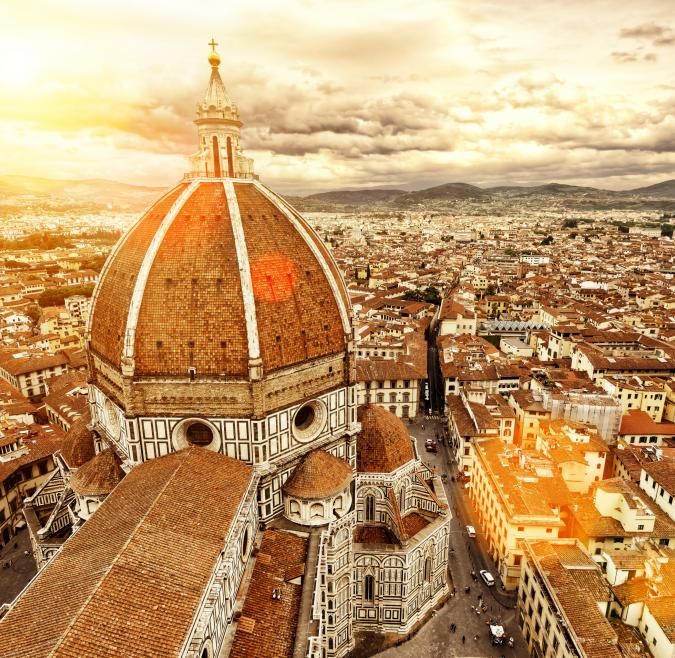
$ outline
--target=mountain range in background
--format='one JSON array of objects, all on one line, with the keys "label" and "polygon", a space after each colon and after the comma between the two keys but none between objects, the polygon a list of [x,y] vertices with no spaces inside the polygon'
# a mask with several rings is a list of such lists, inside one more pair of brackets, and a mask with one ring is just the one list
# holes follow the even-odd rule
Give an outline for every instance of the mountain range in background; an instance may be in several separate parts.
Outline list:
[{"label": "mountain range in background", "polygon": [[311,194],[293,199],[319,200],[331,203],[339,203],[356,205],[365,203],[386,202],[395,202],[396,206],[429,201],[475,199],[485,199],[498,196],[526,197],[533,196],[565,196],[596,195],[620,198],[635,197],[646,197],[675,199],[675,178],[654,185],[623,191],[615,191],[598,188],[552,183],[535,186],[502,186],[483,188],[465,183],[449,183],[411,192],[400,189],[379,189],[341,190]]},{"label": "mountain range in background", "polygon": [[65,180],[12,175],[0,176],[0,208],[47,210],[95,211],[106,208],[121,211],[135,212],[144,209],[166,190],[161,187],[149,187],[132,185],[104,179]]},{"label": "mountain range in background", "polygon": [[[502,186],[483,188],[465,183],[449,183],[415,191],[383,188],[337,190],[300,196],[287,196],[288,200],[302,210],[310,211],[315,210],[369,206],[396,209],[411,209],[419,205],[440,205],[460,201],[490,202],[499,200],[528,202],[553,197],[559,201],[566,200],[578,208],[586,206],[595,209],[640,207],[675,210],[675,178],[652,185],[624,191],[614,191],[597,188],[553,183],[535,186]],[[137,186],[103,179],[73,180],[61,180],[20,176],[0,176],[0,207],[35,209],[61,207],[71,210],[92,210],[101,209],[135,211],[141,210],[157,198],[166,188]]]}]

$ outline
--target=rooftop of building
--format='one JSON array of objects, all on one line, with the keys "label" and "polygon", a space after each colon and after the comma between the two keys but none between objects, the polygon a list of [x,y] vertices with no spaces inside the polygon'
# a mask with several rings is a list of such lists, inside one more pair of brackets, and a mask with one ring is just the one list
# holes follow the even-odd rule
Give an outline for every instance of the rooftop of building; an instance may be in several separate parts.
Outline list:
[{"label": "rooftop of building", "polygon": [[358,419],[362,426],[357,445],[357,471],[363,472],[390,473],[405,465],[415,458],[412,441],[407,429],[401,420],[390,412],[374,404],[367,404],[358,408]]},{"label": "rooftop of building", "polygon": [[[308,538],[297,534],[270,528],[263,533],[243,607],[229,654],[229,658],[292,658],[301,603],[302,583],[295,582],[298,577],[303,575],[307,558]],[[272,598],[273,589],[280,592],[279,598]]]},{"label": "rooftop of building", "polygon": [[627,436],[640,435],[648,435],[675,436],[675,423],[667,422],[655,422],[647,412],[637,409],[630,409],[623,415],[619,431],[619,435]]},{"label": "rooftop of building", "polygon": [[546,584],[567,624],[567,630],[575,642],[588,658],[621,658],[617,635],[598,607],[598,603],[611,600],[611,594],[599,567],[585,551],[575,544],[550,542],[527,543],[528,550],[534,561],[538,572],[545,578]]},{"label": "rooftop of building", "polygon": [[283,490],[286,495],[307,500],[324,499],[337,494],[348,488],[352,480],[352,469],[349,463],[321,449],[316,449],[306,454],[283,485]]},{"label": "rooftop of building", "polygon": [[489,483],[493,483],[505,509],[508,517],[530,518],[529,523],[549,526],[563,526],[560,518],[560,508],[568,502],[570,493],[553,461],[535,452],[520,450],[498,438],[476,440],[474,446],[477,457],[486,470]]},{"label": "rooftop of building", "polygon": [[179,653],[245,493],[254,480],[253,469],[245,464],[205,449],[192,448],[149,461],[134,468],[108,497],[96,512],[37,576],[14,606],[0,622],[0,636],[5,658],[51,656],[57,648],[61,655],[76,655],[81,658],[146,657],[150,655],[175,655]]}]

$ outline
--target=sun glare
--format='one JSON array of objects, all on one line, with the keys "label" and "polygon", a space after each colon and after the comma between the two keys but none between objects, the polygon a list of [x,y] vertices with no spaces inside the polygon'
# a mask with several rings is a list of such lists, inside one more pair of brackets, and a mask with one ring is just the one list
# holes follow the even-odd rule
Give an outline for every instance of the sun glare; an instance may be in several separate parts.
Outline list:
[{"label": "sun glare", "polygon": [[3,40],[0,44],[0,93],[24,88],[35,82],[39,69],[39,58],[42,54],[29,44],[13,40]]}]

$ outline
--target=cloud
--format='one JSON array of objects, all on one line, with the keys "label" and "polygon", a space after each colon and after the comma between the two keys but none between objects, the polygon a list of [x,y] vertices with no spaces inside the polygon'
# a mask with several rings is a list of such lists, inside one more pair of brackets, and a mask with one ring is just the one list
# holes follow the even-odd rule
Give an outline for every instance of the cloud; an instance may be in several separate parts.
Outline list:
[{"label": "cloud", "polygon": [[652,52],[643,52],[643,48],[638,48],[632,51],[615,51],[611,53],[612,58],[619,63],[630,63],[643,61],[644,62],[654,62],[658,60],[656,53]]},{"label": "cloud", "polygon": [[675,31],[668,26],[656,24],[655,22],[649,22],[637,26],[633,28],[625,28],[620,30],[619,37],[648,41],[655,47],[659,47],[675,45]]},{"label": "cloud", "polygon": [[[571,180],[650,176],[675,172],[672,142],[675,80],[669,58],[660,54],[675,41],[663,0],[642,0],[640,5],[609,0],[529,1],[474,0],[469,6],[440,0],[287,0],[234,0],[216,5],[206,0],[194,0],[189,11],[176,5],[156,11],[157,3],[149,0],[119,0],[112,4],[65,0],[55,9],[45,0],[8,4],[0,30],[0,75],[0,173],[111,178],[167,185],[187,168],[183,158],[196,148],[195,106],[208,81],[207,43],[213,29],[222,56],[221,74],[244,123],[242,142],[264,180],[281,191],[315,190],[348,186],[440,183],[455,179],[476,182]],[[578,38],[590,23],[597,27],[592,40]]]},{"label": "cloud", "polygon": [[650,22],[631,28],[625,28],[620,31],[619,35],[623,38],[653,39],[662,37],[668,34],[672,31],[669,27]]},{"label": "cloud", "polygon": [[615,51],[610,54],[617,61],[623,63],[635,62],[640,60],[640,57],[637,51],[631,51],[633,52],[625,51]]}]

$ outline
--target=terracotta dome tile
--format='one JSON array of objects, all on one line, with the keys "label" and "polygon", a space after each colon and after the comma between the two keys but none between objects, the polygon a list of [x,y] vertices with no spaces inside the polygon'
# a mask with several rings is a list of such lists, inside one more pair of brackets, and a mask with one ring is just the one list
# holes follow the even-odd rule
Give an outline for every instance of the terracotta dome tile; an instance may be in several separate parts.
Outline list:
[{"label": "terracotta dome tile", "polygon": [[253,282],[262,359],[265,371],[271,371],[311,359],[344,351],[345,337],[339,310],[328,280],[310,247],[280,210],[253,186],[245,184],[234,184],[247,242]]},{"label": "terracotta dome tile", "polygon": [[369,404],[359,407],[357,414],[362,426],[357,443],[357,468],[359,472],[391,473],[415,458],[411,438],[407,429],[401,420],[390,412],[376,405]]},{"label": "terracotta dome tile", "polygon": [[217,375],[222,373],[242,377],[248,373],[247,337],[240,278],[228,206],[222,183],[212,182],[200,185],[190,197],[170,227],[158,251],[145,288],[137,326],[135,352],[137,374],[185,375],[188,365],[193,366],[202,375]]},{"label": "terracotta dome tile", "polygon": [[120,365],[127,318],[136,276],[151,242],[160,224],[177,198],[185,188],[185,184],[180,184],[155,203],[129,232],[120,248],[114,252],[102,274],[92,309],[92,328],[90,346],[92,350],[114,365]]},{"label": "terracotta dome tile", "polygon": [[301,499],[315,500],[328,498],[339,493],[349,486],[352,479],[352,469],[349,463],[321,449],[309,452],[295,469],[283,486],[284,494]]},{"label": "terracotta dome tile", "polygon": [[[197,179],[188,190],[183,184],[161,199],[127,235],[102,274],[95,298],[90,330],[90,350],[120,369],[127,330],[132,347],[134,375],[188,377],[188,368],[195,368],[197,376],[216,376],[247,379],[253,344],[259,344],[263,374],[324,357],[347,353],[349,301],[342,278],[332,257],[308,224],[280,198],[253,181],[234,183],[220,179]],[[251,296],[241,287],[250,270]],[[258,342],[250,340],[254,331]]]},{"label": "terracotta dome tile", "polygon": [[109,494],[123,478],[125,474],[121,467],[119,458],[109,447],[91,459],[77,470],[70,479],[69,484],[72,490],[77,494],[83,496],[97,496]]},{"label": "terracotta dome tile", "polygon": [[88,429],[88,425],[91,421],[89,409],[81,416],[73,422],[65,436],[61,450],[61,456],[69,467],[73,469],[78,468],[95,456],[95,450],[92,432]]}]

